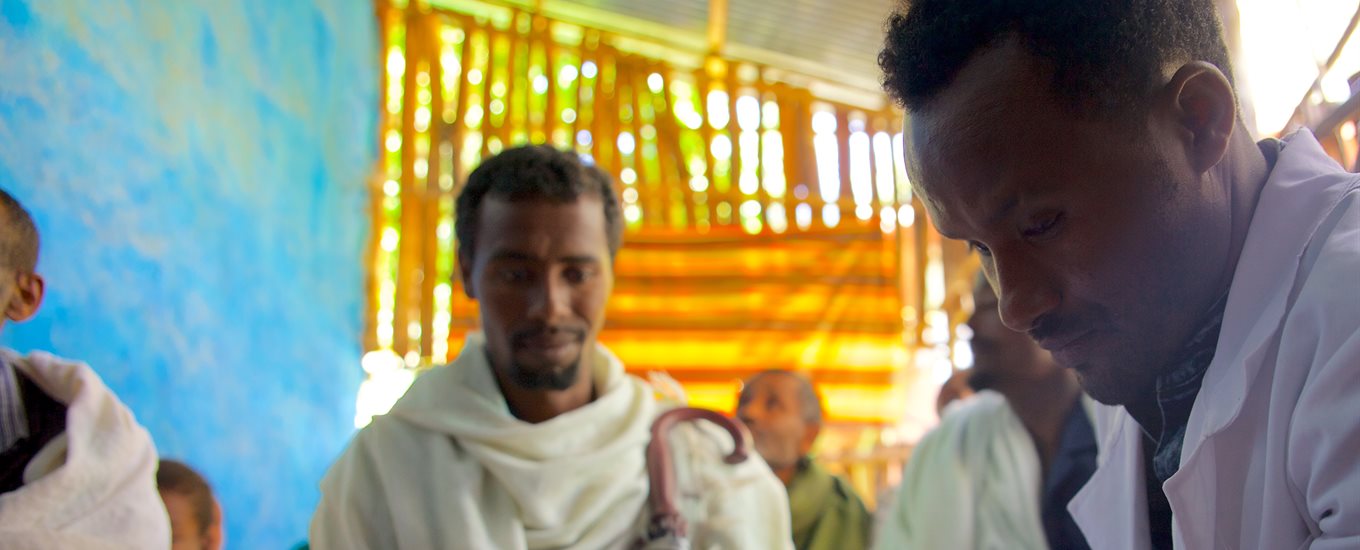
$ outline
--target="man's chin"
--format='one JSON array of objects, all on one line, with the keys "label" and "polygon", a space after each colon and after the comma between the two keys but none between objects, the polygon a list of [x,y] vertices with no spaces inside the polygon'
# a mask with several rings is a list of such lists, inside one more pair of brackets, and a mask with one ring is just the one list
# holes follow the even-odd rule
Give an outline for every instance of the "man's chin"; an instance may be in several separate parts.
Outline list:
[{"label": "man's chin", "polygon": [[1108,364],[1082,363],[1072,367],[1082,388],[1088,396],[1101,403],[1114,406],[1125,405],[1137,399],[1144,393],[1142,384],[1128,376],[1121,376]]},{"label": "man's chin", "polygon": [[537,390],[551,390],[558,391],[565,390],[575,385],[580,380],[582,367],[580,357],[567,363],[523,363],[516,361],[511,368],[511,378],[514,383],[524,389]]}]

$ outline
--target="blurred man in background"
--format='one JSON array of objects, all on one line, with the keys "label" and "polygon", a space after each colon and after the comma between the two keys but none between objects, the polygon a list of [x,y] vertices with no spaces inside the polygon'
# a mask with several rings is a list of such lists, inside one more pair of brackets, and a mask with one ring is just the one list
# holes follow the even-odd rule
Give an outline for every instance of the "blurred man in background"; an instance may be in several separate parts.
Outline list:
[{"label": "blurred man in background", "polygon": [[885,550],[950,548],[1083,549],[1090,548],[1065,507],[1095,469],[1097,448],[1087,409],[1075,374],[1057,365],[1050,354],[1037,346],[1027,335],[1009,330],[999,319],[996,296],[981,276],[974,290],[975,311],[968,323],[973,332],[974,367],[970,381],[979,391],[969,400],[958,403],[914,449],[888,516],[881,523],[875,547]]},{"label": "blurred man in background", "polygon": [[848,482],[827,472],[812,457],[810,453],[822,427],[824,409],[818,393],[806,377],[787,370],[769,370],[754,376],[745,382],[738,400],[737,416],[750,428],[758,451],[787,489],[792,517],[792,534],[795,547],[799,550],[853,550],[867,547],[872,519],[862,501]]},{"label": "blurred man in background", "polygon": [[223,546],[222,512],[209,484],[200,474],[185,464],[173,460],[161,459],[156,476],[157,486],[169,516],[172,534],[172,550],[220,550]]}]

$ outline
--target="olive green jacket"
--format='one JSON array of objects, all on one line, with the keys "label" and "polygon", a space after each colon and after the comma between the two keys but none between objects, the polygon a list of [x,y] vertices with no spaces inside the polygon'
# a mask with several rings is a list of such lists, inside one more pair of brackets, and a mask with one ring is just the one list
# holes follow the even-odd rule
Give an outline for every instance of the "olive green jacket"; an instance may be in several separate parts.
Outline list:
[{"label": "olive green jacket", "polygon": [[787,488],[789,495],[794,546],[799,550],[857,550],[868,548],[872,519],[864,504],[847,481],[831,474],[809,459],[805,459]]}]

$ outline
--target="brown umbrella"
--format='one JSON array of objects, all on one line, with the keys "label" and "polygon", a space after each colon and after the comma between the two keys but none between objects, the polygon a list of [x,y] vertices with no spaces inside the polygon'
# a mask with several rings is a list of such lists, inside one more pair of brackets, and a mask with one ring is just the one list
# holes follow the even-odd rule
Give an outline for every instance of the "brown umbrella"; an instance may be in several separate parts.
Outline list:
[{"label": "brown umbrella", "polygon": [[739,464],[747,459],[746,445],[741,425],[738,421],[711,410],[689,407],[680,407],[663,413],[654,422],[651,429],[651,440],[647,448],[647,460],[650,483],[650,501],[652,516],[645,536],[635,547],[645,550],[688,550],[687,525],[675,502],[676,482],[673,461],[667,436],[672,427],[681,422],[697,420],[707,420],[727,430],[734,440],[734,450],[723,460],[728,464]]}]

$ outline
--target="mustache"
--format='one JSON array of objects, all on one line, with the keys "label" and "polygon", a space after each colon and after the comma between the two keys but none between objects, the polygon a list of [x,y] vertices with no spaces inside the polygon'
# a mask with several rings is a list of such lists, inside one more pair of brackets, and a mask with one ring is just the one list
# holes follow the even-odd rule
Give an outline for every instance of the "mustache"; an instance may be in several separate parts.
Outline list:
[{"label": "mustache", "polygon": [[517,330],[511,334],[510,341],[512,345],[518,347],[527,345],[532,340],[548,338],[560,338],[564,336],[570,337],[578,341],[584,340],[588,331],[583,327],[564,325],[539,325],[524,328]]},{"label": "mustache", "polygon": [[1047,314],[1037,319],[1033,327],[1028,330],[1028,334],[1034,341],[1042,341],[1050,339],[1067,332],[1066,327],[1076,326],[1072,322],[1063,320],[1051,314]]},{"label": "mustache", "polygon": [[1076,334],[1084,330],[1108,325],[1109,316],[1100,311],[1093,311],[1061,316],[1055,313],[1049,313],[1036,319],[1034,326],[1025,332],[1036,342],[1051,341]]}]

